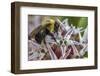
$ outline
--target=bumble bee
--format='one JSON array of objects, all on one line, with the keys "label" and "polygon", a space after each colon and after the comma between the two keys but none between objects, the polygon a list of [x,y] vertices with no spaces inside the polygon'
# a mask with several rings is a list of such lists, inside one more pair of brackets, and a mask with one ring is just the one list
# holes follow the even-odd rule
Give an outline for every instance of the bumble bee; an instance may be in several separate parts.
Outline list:
[{"label": "bumble bee", "polygon": [[55,20],[51,19],[49,19],[45,20],[45,21],[41,23],[41,25],[34,30],[33,30],[29,36],[29,39],[34,38],[37,42],[37,43],[41,44],[41,43],[44,39],[46,35],[49,35],[54,36],[52,34],[53,32],[57,32],[58,26],[57,22]]}]

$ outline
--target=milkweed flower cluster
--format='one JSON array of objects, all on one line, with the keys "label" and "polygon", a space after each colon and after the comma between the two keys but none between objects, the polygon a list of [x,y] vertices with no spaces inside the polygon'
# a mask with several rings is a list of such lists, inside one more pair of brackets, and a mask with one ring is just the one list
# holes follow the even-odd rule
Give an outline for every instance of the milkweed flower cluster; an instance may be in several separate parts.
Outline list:
[{"label": "milkweed flower cluster", "polygon": [[29,41],[28,39],[28,57],[29,55],[28,59],[29,61],[36,60],[50,60],[65,59],[81,58],[84,58],[85,53],[88,51],[88,28],[82,29],[84,28],[79,27],[81,28],[77,28],[71,24],[72,25],[69,25],[68,20],[68,19],[63,20],[62,22],[57,18],[56,17],[55,21],[59,27],[55,28],[58,30],[51,33],[52,35],[47,34],[44,38],[44,40],[40,43],[42,44],[37,43],[37,41],[33,38],[32,37]]}]

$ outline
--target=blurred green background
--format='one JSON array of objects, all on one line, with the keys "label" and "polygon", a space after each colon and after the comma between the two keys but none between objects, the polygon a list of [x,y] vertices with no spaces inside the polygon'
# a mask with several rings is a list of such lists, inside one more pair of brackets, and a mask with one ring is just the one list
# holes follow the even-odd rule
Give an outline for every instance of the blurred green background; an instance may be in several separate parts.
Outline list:
[{"label": "blurred green background", "polygon": [[[62,21],[66,19],[67,17],[69,25],[73,24],[74,27],[75,25],[76,29],[78,27],[82,27],[83,29],[87,27],[88,23],[88,17],[79,17],[67,16],[58,16],[57,19],[58,17],[60,21]],[[51,16],[52,19],[55,17]]]}]

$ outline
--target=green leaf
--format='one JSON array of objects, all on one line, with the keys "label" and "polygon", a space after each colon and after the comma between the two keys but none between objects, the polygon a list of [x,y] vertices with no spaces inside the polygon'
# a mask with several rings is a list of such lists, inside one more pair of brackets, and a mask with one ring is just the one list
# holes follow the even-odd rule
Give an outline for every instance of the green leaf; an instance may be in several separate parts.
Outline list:
[{"label": "green leaf", "polygon": [[84,57],[86,57],[87,59],[88,55],[88,53],[87,51],[84,55]]}]

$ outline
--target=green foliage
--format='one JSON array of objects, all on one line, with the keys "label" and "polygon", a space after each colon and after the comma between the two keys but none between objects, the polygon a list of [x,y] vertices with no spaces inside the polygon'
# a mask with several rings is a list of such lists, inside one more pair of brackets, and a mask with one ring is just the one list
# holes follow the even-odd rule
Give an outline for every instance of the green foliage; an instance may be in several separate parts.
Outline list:
[{"label": "green foliage", "polygon": [[84,57],[86,57],[87,59],[88,55],[88,53],[87,51],[84,55]]},{"label": "green foliage", "polygon": [[77,17],[65,16],[59,16],[58,18],[62,21],[67,18],[70,26],[72,23],[74,27],[75,25],[76,29],[78,27],[82,27],[84,29],[87,27],[88,23],[88,18],[86,17]]}]

